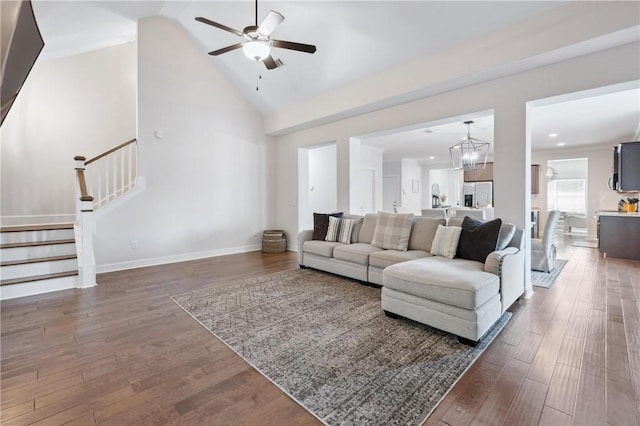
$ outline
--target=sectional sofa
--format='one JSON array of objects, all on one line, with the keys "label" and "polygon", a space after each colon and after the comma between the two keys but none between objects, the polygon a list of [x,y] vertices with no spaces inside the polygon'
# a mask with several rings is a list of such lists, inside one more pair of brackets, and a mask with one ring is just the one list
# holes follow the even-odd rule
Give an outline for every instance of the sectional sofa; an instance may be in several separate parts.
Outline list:
[{"label": "sectional sofa", "polygon": [[[298,260],[300,267],[316,269],[352,278],[371,285],[382,286],[381,295],[382,308],[388,316],[408,318],[457,335],[466,343],[474,345],[500,317],[512,303],[524,293],[524,264],[523,231],[510,224],[499,224],[499,234],[493,251],[475,260],[457,257],[455,247],[453,253],[440,253],[443,243],[442,236],[463,228],[463,218],[451,218],[448,224],[441,218],[402,215],[409,230],[405,236],[406,244],[398,249],[385,248],[378,233],[382,219],[389,220],[388,214],[381,213],[362,216],[346,215],[342,219],[350,219],[350,241],[344,242],[313,239],[313,230],[302,230],[298,236]],[[459,237],[467,235],[457,231]]]}]

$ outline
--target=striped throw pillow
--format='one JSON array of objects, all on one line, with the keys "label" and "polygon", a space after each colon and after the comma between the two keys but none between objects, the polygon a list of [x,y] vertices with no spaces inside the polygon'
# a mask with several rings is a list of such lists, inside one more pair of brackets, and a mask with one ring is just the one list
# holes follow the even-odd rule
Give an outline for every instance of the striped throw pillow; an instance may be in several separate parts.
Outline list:
[{"label": "striped throw pillow", "polygon": [[338,218],[331,216],[329,218],[329,224],[325,240],[332,242],[339,242],[347,244],[351,244],[351,236],[354,220],[352,219],[346,219]]},{"label": "striped throw pillow", "polygon": [[442,256],[449,258],[454,258],[456,254],[459,241],[462,229],[461,227],[453,226],[446,226],[438,225],[435,236],[433,240],[430,252],[432,254]]}]

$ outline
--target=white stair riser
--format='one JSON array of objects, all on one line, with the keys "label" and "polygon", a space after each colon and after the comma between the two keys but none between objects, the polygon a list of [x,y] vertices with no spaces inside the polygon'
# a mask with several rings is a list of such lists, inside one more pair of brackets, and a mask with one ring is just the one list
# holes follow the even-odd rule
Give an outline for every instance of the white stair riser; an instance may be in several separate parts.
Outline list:
[{"label": "white stair riser", "polygon": [[74,242],[67,244],[56,244],[41,246],[20,247],[12,248],[5,248],[0,251],[0,258],[3,261],[12,261],[57,256],[77,254]]},{"label": "white stair riser", "polygon": [[77,287],[78,277],[76,274],[75,276],[63,277],[18,284],[3,286],[0,287],[0,300],[5,300],[57,291],[75,288]]},{"label": "white stair riser", "polygon": [[6,280],[54,273],[61,272],[74,271],[78,269],[78,264],[77,259],[71,259],[67,260],[63,260],[44,262],[39,262],[26,264],[7,266],[2,266],[0,273],[2,280]]},{"label": "white stair riser", "polygon": [[74,229],[59,229],[57,230],[25,231],[23,232],[4,232],[0,234],[0,243],[10,243],[31,242],[55,240],[72,239],[74,238]]}]

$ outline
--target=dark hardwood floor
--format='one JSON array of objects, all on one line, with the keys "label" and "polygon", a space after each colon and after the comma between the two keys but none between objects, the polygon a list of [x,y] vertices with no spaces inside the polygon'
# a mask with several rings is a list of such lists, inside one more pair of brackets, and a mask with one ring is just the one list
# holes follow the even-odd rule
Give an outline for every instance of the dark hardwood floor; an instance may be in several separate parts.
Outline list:
[{"label": "dark hardwood floor", "polygon": [[[1,302],[1,425],[185,424],[190,425],[277,425],[320,424],[316,420],[193,320],[168,298],[172,295],[297,266],[295,253],[267,254],[256,252],[99,275],[97,288],[73,290]],[[444,425],[537,425],[639,425],[640,389],[640,262],[600,258],[597,250],[571,246],[571,241],[580,237],[562,237],[558,257],[570,260],[551,289],[536,288],[532,299],[517,302],[511,309],[514,314],[507,326],[445,398],[426,423]]]}]

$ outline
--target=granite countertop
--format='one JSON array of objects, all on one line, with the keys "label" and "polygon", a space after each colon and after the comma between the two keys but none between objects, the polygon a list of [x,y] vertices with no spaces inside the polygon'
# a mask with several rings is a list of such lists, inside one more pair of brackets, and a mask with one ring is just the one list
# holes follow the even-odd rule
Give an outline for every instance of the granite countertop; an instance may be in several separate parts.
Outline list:
[{"label": "granite countertop", "polygon": [[606,216],[627,217],[639,217],[640,219],[640,212],[633,212],[633,213],[614,211],[598,211],[596,216]]}]

